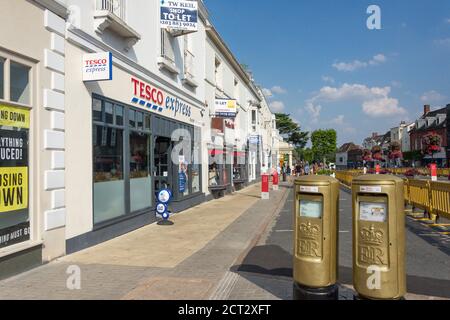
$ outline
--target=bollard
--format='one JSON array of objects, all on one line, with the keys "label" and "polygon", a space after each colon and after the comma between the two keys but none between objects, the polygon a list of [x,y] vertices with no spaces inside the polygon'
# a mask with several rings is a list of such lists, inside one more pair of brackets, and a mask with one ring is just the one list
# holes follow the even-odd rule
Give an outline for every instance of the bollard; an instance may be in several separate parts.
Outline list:
[{"label": "bollard", "polygon": [[294,300],[338,300],[338,286],[336,285],[338,273],[338,239],[339,187],[339,181],[329,176],[305,176],[295,181],[294,219],[295,223],[294,240],[294,287],[293,292]]},{"label": "bollard", "polygon": [[263,174],[262,177],[262,185],[261,198],[264,200],[269,200],[270,196],[269,191],[269,175],[267,174]]},{"label": "bollard", "polygon": [[437,165],[435,164],[431,164],[430,166],[431,176],[431,180],[434,181],[438,181],[437,170]]},{"label": "bollard", "polygon": [[279,189],[279,177],[277,172],[275,171],[274,170],[273,177],[273,189],[274,191],[278,191]]},{"label": "bollard", "polygon": [[404,183],[403,179],[390,175],[383,176],[367,175],[354,178],[352,187],[353,221],[353,277],[354,287],[358,295],[357,299],[387,299],[398,300],[403,298],[406,292],[406,281],[405,232],[404,193]]},{"label": "bollard", "polygon": [[380,173],[380,168],[381,168],[379,164],[377,164],[376,167],[376,174],[379,175]]}]

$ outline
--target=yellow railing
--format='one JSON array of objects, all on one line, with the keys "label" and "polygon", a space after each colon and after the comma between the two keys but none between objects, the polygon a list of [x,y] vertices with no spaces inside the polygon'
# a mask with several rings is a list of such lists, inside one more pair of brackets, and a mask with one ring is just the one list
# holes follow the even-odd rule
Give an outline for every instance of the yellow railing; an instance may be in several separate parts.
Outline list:
[{"label": "yellow railing", "polygon": [[[404,193],[405,203],[414,207],[424,210],[428,215],[434,219],[441,217],[444,217],[450,220],[450,183],[444,182],[435,182],[428,180],[404,179],[405,182],[404,187]],[[351,187],[353,179],[356,176],[361,175],[361,173],[354,170],[348,171],[336,171],[336,178],[344,184]]]}]

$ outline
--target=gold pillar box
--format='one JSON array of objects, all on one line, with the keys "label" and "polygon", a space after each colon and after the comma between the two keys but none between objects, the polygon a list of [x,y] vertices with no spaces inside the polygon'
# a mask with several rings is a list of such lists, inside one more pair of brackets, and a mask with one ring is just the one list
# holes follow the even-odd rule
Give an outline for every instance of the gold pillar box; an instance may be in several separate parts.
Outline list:
[{"label": "gold pillar box", "polygon": [[338,243],[339,183],[336,179],[326,176],[307,176],[296,180],[295,181],[294,222],[295,229],[294,234],[294,281],[302,286],[313,288],[324,288],[333,286],[337,283],[338,254],[337,256]]},{"label": "gold pillar box", "polygon": [[376,299],[402,299],[406,292],[405,251],[405,223],[404,200],[404,184],[403,179],[388,175],[366,175],[354,178],[352,186],[353,220],[353,281],[355,289],[361,298]]}]

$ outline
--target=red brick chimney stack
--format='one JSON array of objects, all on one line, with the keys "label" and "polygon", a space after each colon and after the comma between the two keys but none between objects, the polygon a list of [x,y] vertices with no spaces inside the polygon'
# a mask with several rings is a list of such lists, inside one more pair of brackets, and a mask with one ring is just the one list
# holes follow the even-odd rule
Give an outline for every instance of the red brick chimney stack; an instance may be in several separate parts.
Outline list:
[{"label": "red brick chimney stack", "polygon": [[424,105],[424,116],[428,114],[431,110],[430,105]]}]

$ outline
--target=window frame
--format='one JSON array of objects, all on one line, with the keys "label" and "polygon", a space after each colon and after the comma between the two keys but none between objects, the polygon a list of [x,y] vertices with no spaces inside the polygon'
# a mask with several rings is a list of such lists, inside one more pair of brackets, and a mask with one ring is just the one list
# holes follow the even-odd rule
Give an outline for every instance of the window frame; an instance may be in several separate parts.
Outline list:
[{"label": "window frame", "polygon": [[[37,78],[37,66],[38,61],[0,48],[0,58],[4,61],[3,80],[4,97],[0,98],[0,103],[7,106],[24,108],[30,111],[30,127],[28,130],[28,141],[29,139],[28,151],[28,215],[30,230],[30,238],[28,240],[2,248],[0,248],[0,258],[6,255],[23,250],[24,247],[31,247],[42,243],[42,229],[39,224],[39,218],[35,215],[39,210],[38,205],[35,200],[36,192],[34,187],[36,182],[36,177],[39,173],[37,171],[35,151],[36,147],[34,140],[36,136],[35,131],[35,108],[34,106],[37,100],[37,88],[38,83]],[[29,103],[25,104],[16,102],[10,100],[10,65],[11,61],[29,67]]]}]

